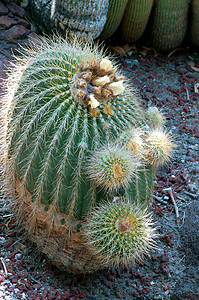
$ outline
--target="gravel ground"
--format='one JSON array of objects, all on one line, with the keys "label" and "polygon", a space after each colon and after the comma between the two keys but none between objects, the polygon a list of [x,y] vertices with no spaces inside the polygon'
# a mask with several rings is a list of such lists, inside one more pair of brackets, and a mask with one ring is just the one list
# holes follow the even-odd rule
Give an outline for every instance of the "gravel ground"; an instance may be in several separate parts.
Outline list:
[{"label": "gravel ground", "polygon": [[[120,67],[136,89],[142,105],[146,107],[155,105],[161,108],[166,118],[166,126],[168,133],[175,137],[177,147],[170,164],[159,171],[156,179],[154,196],[151,209],[153,210],[159,236],[156,249],[141,262],[137,262],[124,268],[105,270],[89,276],[70,276],[65,272],[61,272],[55,267],[27,241],[24,240],[20,229],[16,227],[9,200],[4,196],[0,194],[0,299],[12,300],[19,299],[68,299],[72,300],[83,299],[97,300],[106,299],[191,299],[195,300],[199,299],[199,174],[199,91],[196,86],[199,81],[199,52],[187,48],[182,51],[177,51],[169,57],[165,55],[157,55],[152,49],[142,48],[129,51],[126,57],[115,56]],[[17,43],[23,44],[27,43],[30,37],[36,35],[30,30],[30,26],[24,16],[24,11],[15,5],[5,6],[0,2],[0,80],[6,77],[5,70],[10,61],[12,52],[16,53],[18,48]],[[179,217],[178,219],[172,197],[178,209]],[[4,16],[4,24],[1,17]]]}]

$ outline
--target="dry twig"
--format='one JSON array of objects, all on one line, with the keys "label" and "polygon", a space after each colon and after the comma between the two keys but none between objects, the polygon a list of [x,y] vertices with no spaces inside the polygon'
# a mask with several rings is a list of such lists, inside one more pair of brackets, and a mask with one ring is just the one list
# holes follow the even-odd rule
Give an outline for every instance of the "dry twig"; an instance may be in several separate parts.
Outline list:
[{"label": "dry twig", "polygon": [[1,256],[1,262],[3,266],[6,277],[8,273],[6,266],[6,265],[3,258]]},{"label": "dry twig", "polygon": [[187,201],[185,199],[179,196],[177,196],[177,200],[178,199],[184,202]]},{"label": "dry twig", "polygon": [[188,90],[186,82],[185,84],[186,91],[187,97],[187,101],[190,101],[189,91]]},{"label": "dry twig", "polygon": [[163,191],[167,192],[169,194],[174,206],[175,211],[177,220],[177,225],[179,228],[179,224],[180,220],[178,208],[175,200],[173,195],[172,188],[170,187],[163,190]]},{"label": "dry twig", "polygon": [[163,204],[167,204],[167,201],[165,201],[160,197],[153,195],[153,199],[154,198],[158,201]]},{"label": "dry twig", "polygon": [[186,191],[184,191],[184,193],[191,197],[195,199],[196,197],[197,199],[197,195],[194,194]]}]

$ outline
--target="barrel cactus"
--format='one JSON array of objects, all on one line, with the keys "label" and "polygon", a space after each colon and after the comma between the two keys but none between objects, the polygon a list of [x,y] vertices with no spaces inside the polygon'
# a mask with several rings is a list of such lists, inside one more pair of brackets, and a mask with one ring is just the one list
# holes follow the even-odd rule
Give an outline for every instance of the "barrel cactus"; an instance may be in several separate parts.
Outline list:
[{"label": "barrel cactus", "polygon": [[66,31],[75,33],[80,35],[83,37],[91,36],[93,38],[98,38],[103,29],[107,19],[107,15],[108,11],[109,1],[107,0],[98,1],[94,0],[87,0],[83,1],[75,0],[33,0],[28,0],[27,9],[33,19],[40,30],[44,30],[48,33],[53,30],[59,31],[64,37],[66,32]]},{"label": "barrel cactus", "polygon": [[155,0],[153,8],[151,15],[151,23],[150,27],[151,41],[153,45],[157,50],[162,51],[167,51],[171,50],[176,47],[180,46],[185,36],[187,28],[188,14],[188,0]]},{"label": "barrel cactus", "polygon": [[105,25],[102,32],[100,36],[101,39],[106,39],[113,35],[117,29],[123,17],[128,0],[120,0],[116,2],[113,0],[109,0],[109,4],[107,18]]},{"label": "barrel cactus", "polygon": [[[83,1],[79,0],[15,0],[14,2],[24,7],[39,30],[49,33],[55,31],[65,37],[66,32],[73,32],[85,39],[90,36],[94,39],[106,40],[114,35],[118,38],[117,43],[126,43],[131,44],[143,37],[144,42],[148,41],[153,47],[159,51],[169,51],[181,45],[187,32],[188,41],[191,45],[198,46],[198,17],[199,5],[198,0],[154,0],[104,0],[100,1],[94,0],[87,0]],[[6,4],[12,1],[5,0]]]},{"label": "barrel cactus", "polygon": [[[169,51],[181,45],[185,37],[187,30],[187,22],[190,28],[188,30],[190,38],[192,44],[197,45],[197,27],[198,5],[198,0],[194,0],[190,1],[186,0],[155,0],[104,0],[100,1],[94,0],[30,0],[26,1],[19,1],[23,6],[26,5],[26,9],[32,19],[39,30],[49,33],[55,31],[65,37],[66,32],[73,32],[85,39],[89,36],[95,39],[105,40],[113,36],[118,39],[116,43],[126,43],[131,44],[142,38],[159,51]],[[191,6],[190,19],[188,23],[188,11],[189,1]]]},{"label": "barrel cactus", "polygon": [[153,0],[135,0],[131,1],[128,1],[128,2],[123,18],[119,31],[120,31],[120,35],[122,40],[127,43],[131,44],[138,40],[143,34],[148,22],[151,11],[153,4]]},{"label": "barrel cactus", "polygon": [[[42,42],[26,50],[25,54],[19,57],[8,78],[6,86],[7,90],[1,115],[4,128],[1,133],[2,154],[1,159],[5,173],[4,189],[11,194],[14,204],[14,211],[19,224],[27,234],[29,239],[36,243],[39,249],[49,257],[59,268],[74,272],[92,272],[98,269],[131,261],[150,249],[154,236],[151,219],[144,210],[148,209],[153,188],[153,178],[158,166],[169,158],[173,145],[172,140],[161,131],[162,139],[157,135],[157,144],[152,133],[160,129],[150,127],[147,115],[141,108],[131,87],[117,69],[116,64],[92,43],[82,44],[75,37],[71,43],[56,36],[54,41],[41,40]],[[156,159],[153,155],[157,148],[160,154]],[[111,239],[116,232],[117,239]],[[110,214],[106,213],[110,208]]]},{"label": "barrel cactus", "polygon": [[199,1],[197,0],[192,0],[191,3],[190,23],[189,34],[189,35],[191,43],[195,46],[199,46],[199,29],[198,31],[199,25]]}]

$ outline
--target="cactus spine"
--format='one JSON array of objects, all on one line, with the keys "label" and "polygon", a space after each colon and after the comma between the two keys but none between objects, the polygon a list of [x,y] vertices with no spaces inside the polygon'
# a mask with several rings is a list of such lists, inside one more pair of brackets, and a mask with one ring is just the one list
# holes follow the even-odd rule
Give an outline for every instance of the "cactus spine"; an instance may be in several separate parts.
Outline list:
[{"label": "cactus spine", "polygon": [[[146,141],[145,137],[148,133],[147,118],[144,112],[140,108],[136,98],[129,85],[117,70],[113,62],[89,42],[84,46],[76,39],[71,43],[58,38],[51,42],[43,40],[40,46],[26,50],[27,54],[19,59],[7,82],[7,91],[4,101],[3,114],[5,127],[1,134],[3,149],[3,162],[6,173],[7,188],[11,190],[14,200],[16,215],[19,222],[23,225],[31,240],[37,243],[38,247],[59,267],[75,272],[91,272],[103,266],[97,250],[92,252],[88,245],[93,238],[91,231],[87,231],[87,223],[92,228],[92,217],[90,222],[90,212],[104,201],[112,202],[116,196],[131,199],[120,208],[113,206],[112,212],[124,211],[127,220],[117,223],[117,229],[121,232],[121,228],[133,220],[133,212],[138,217],[133,203],[142,202],[147,206],[153,189],[153,176],[158,164],[153,165],[153,161],[145,159],[145,149],[149,149],[150,145],[146,147]],[[107,265],[120,263],[140,254],[137,247],[130,250],[130,246],[126,249],[130,254],[121,259],[121,249],[119,257],[114,254]],[[148,231],[147,218],[143,217],[145,223],[140,223],[144,240],[137,243],[143,245],[149,243],[153,237],[153,229]],[[140,233],[138,229],[135,241],[131,234],[130,238],[134,244]],[[169,151],[167,146],[165,153],[169,157]],[[127,243],[123,240],[122,244],[126,247]],[[148,247],[140,246],[143,251]]]}]

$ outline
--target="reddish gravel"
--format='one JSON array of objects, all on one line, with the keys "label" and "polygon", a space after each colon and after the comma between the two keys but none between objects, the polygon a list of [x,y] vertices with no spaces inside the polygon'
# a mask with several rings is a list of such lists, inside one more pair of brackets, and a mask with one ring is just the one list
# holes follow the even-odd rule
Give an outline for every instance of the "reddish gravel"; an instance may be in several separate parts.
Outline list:
[{"label": "reddish gravel", "polygon": [[[199,82],[199,53],[195,50],[188,50],[181,52],[177,52],[170,57],[161,55],[156,55],[150,49],[132,50],[126,58],[122,58],[117,55],[115,57],[120,67],[136,89],[142,105],[146,107],[155,105],[161,108],[165,115],[167,131],[175,138],[177,146],[174,156],[170,164],[159,171],[156,182],[156,187],[152,204],[152,209],[159,233],[158,248],[151,253],[151,257],[124,268],[105,270],[89,276],[70,276],[65,272],[61,272],[53,266],[45,257],[38,253],[28,241],[24,241],[22,233],[15,225],[15,220],[8,199],[4,196],[0,195],[0,299],[12,300],[19,299],[57,299],[68,299],[72,300],[83,299],[97,300],[106,299],[199,299],[199,266],[198,261],[199,253],[197,230],[199,222],[196,218],[199,214],[199,96],[195,84]],[[11,52],[17,53],[17,43],[23,44],[27,43],[30,37],[36,36],[30,29],[24,10],[13,4],[5,6],[0,1],[0,80],[5,77],[5,70],[11,58]],[[165,188],[171,188],[178,208],[180,219],[178,228],[174,206],[169,193]]]}]

